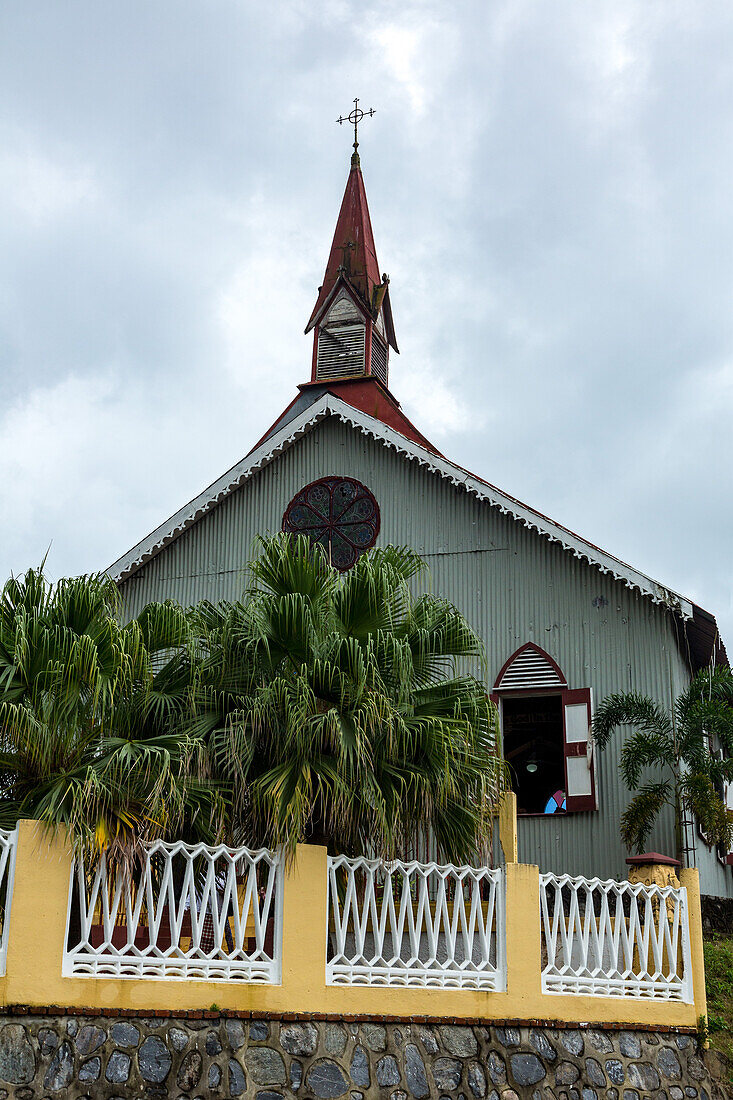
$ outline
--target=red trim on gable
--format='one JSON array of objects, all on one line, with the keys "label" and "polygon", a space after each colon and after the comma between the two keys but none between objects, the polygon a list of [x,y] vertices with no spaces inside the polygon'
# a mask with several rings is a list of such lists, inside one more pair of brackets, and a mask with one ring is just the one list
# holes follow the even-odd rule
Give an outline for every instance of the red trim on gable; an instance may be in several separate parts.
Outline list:
[{"label": "red trim on gable", "polygon": [[305,331],[306,336],[311,329],[321,321],[323,316],[328,313],[331,305],[337,297],[340,290],[345,289],[355,306],[367,322],[373,321],[373,315],[362,300],[358,291],[350,280],[343,274],[339,274],[338,278],[318,309],[312,317]]},{"label": "red trim on gable", "polygon": [[[355,408],[380,421],[434,454],[443,457],[437,449],[412,423],[401,410],[399,404],[389,391],[385,389],[375,376],[326,383],[329,392]],[[307,389],[312,383],[300,385],[299,389]],[[316,385],[324,385],[322,381]]]},{"label": "red trim on gable", "polygon": [[258,448],[276,429],[278,425],[288,412],[295,404],[298,400],[298,396],[297,394],[260,438],[246,454],[250,454]]},{"label": "red trim on gable", "polygon": [[[533,650],[540,655],[550,664],[561,680],[561,684],[550,690],[557,690],[568,683],[560,667],[550,654],[533,642],[528,642],[517,649],[507,660],[502,667],[494,683],[494,691],[499,690],[499,685],[503,676],[509,667],[520,654],[528,649]],[[503,691],[514,691],[523,689],[500,689]],[[532,689],[532,694],[537,694],[537,690]]]},{"label": "red trim on gable", "polygon": [[[366,377],[361,375],[355,378],[336,381],[327,381],[323,380],[301,384],[299,390],[307,390],[314,386],[318,386],[360,411],[379,420],[415,443],[441,458],[444,457],[402,412],[398,402],[375,376]],[[298,400],[297,395],[252,448],[249,453],[257,449],[277,428],[283,418]]]}]

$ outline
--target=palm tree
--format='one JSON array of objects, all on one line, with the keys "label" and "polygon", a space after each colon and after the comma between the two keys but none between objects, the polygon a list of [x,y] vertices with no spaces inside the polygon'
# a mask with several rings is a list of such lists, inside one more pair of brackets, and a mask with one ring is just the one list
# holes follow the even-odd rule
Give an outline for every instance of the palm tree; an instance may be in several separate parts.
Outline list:
[{"label": "palm tree", "polygon": [[173,603],[148,605],[139,617],[122,626],[118,590],[105,574],[63,580],[50,585],[40,569],[7,581],[0,596],[0,825],[11,828],[20,816],[41,820],[51,827],[66,825],[79,851],[107,850],[108,857],[129,859],[144,841],[188,829],[208,835],[220,819],[221,801],[215,789],[196,778],[201,748],[181,729],[189,705],[195,659],[187,615]]},{"label": "palm tree", "polygon": [[196,627],[206,652],[196,699],[195,738],[207,740],[218,775],[231,785],[234,827],[249,843],[292,849],[302,839],[328,844],[332,851],[390,856],[412,850],[418,837],[431,830],[444,858],[460,861],[485,857],[491,835],[492,815],[507,780],[497,747],[496,715],[483,683],[457,667],[465,659],[481,662],[481,641],[453,605],[430,595],[413,596],[412,585],[425,568],[413,551],[389,547],[364,554],[350,572],[342,575],[330,566],[322,549],[301,536],[260,540],[261,556],[249,566],[250,585],[243,602],[215,607],[204,603],[196,611]]},{"label": "palm tree", "polygon": [[621,817],[621,836],[628,848],[641,851],[655,822],[665,807],[671,807],[674,814],[676,851],[678,860],[684,862],[683,817],[687,812],[696,815],[703,831],[713,844],[724,845],[727,852],[733,844],[733,815],[727,810],[721,795],[724,782],[733,782],[733,674],[729,668],[719,667],[714,670],[703,670],[694,677],[688,689],[679,696],[670,713],[652,699],[637,693],[610,694],[598,708],[593,723],[595,740],[600,749],[605,749],[614,731],[621,726],[633,726],[633,732],[625,738],[621,751],[620,772],[628,789],[637,793]]}]

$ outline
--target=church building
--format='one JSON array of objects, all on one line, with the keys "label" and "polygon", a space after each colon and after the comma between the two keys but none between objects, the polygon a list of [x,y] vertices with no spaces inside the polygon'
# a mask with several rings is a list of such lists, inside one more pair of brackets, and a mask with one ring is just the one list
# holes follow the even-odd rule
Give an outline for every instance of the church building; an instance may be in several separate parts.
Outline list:
[{"label": "church building", "polygon": [[[390,388],[390,356],[398,351],[388,277],[380,272],[356,144],[324,277],[305,331],[313,338],[310,374],[286,409],[243,459],[115,562],[108,571],[121,588],[127,615],[135,615],[149,601],[170,598],[183,604],[239,598],[255,536],[282,531],[303,532],[327,547],[333,566],[345,572],[368,547],[390,544],[412,546],[428,565],[433,590],[458,606],[485,642],[489,691],[499,707],[504,754],[510,765],[518,801],[519,859],[544,871],[609,878],[626,877],[626,854],[619,835],[619,818],[630,797],[618,775],[619,741],[594,754],[590,728],[594,705],[611,692],[633,690],[650,695],[667,709],[697,669],[726,659],[713,617],[701,608],[445,457],[406,416]],[[733,897],[733,856],[710,847],[694,822],[687,829],[688,861],[700,869],[702,893]],[[650,849],[674,855],[672,814],[661,820],[649,842]]]}]

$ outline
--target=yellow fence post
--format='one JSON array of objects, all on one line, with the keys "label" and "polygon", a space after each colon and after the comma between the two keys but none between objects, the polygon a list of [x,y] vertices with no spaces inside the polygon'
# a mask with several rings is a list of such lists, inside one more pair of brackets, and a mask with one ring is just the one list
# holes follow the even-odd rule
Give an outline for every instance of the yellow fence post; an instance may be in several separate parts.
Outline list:
[{"label": "yellow fence post", "polygon": [[517,809],[517,803],[516,794],[512,791],[505,791],[502,797],[499,809],[499,837],[505,863],[518,863]]},{"label": "yellow fence post", "polygon": [[294,861],[286,871],[284,882],[283,908],[282,981],[283,991],[292,994],[293,1003],[312,1004],[314,995],[321,1001],[325,987],[325,967],[328,924],[327,897],[327,848],[322,846],[304,844],[297,847]]},{"label": "yellow fence post", "polygon": [[707,1009],[702,921],[699,876],[698,870],[694,868],[682,868],[679,873],[681,885],[687,889],[690,942],[690,954],[692,966],[692,985],[696,1014],[699,1023],[701,1016],[707,1025]]},{"label": "yellow fence post", "polygon": [[541,938],[539,870],[538,866],[515,863],[506,863],[506,933],[507,991],[518,1010],[515,1015],[537,1018],[542,995],[541,980]]},{"label": "yellow fence post", "polygon": [[54,833],[33,820],[20,820],[18,830],[18,841],[10,915],[4,999],[6,1004],[44,1004],[50,981],[55,985],[61,976],[66,928],[69,882],[72,854],[65,835],[61,830]]}]

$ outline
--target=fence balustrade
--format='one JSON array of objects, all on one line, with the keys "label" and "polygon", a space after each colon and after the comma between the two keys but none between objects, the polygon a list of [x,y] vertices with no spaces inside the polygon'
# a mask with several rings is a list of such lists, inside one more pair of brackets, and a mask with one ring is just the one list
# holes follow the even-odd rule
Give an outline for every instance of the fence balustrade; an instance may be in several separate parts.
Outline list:
[{"label": "fence balustrade", "polygon": [[17,828],[12,831],[0,830],[0,976],[5,975],[13,888],[18,833]]},{"label": "fence balustrade", "polygon": [[72,865],[63,974],[78,976],[276,983],[280,981],[282,925],[282,873],[279,858],[269,851],[158,842],[147,846],[141,866],[129,872],[117,867],[112,874],[104,856],[91,868],[79,862]]},{"label": "fence balustrade", "polygon": [[502,990],[506,988],[503,908],[504,896],[502,873],[498,870],[426,863],[341,858],[328,858],[329,902],[330,921],[326,970],[327,984],[402,986]]},{"label": "fence balustrade", "polygon": [[686,889],[545,874],[539,877],[543,959],[542,982],[544,992],[617,996],[693,1002],[690,939]]},{"label": "fence balustrade", "polygon": [[[695,1027],[705,1007],[698,878],[695,871],[681,870],[682,888],[539,873],[537,867],[508,862],[502,869],[448,865],[430,861],[329,857],[324,847],[299,845],[290,864],[273,851],[158,842],[145,847],[140,860],[127,870],[103,857],[92,863],[74,862],[67,836],[24,819],[15,833],[0,833],[0,963],[7,972],[0,983],[2,1004],[90,1005],[90,1010],[115,1010],[135,1004],[150,1011],[200,1009],[218,1001],[223,1010],[336,1015],[426,1013],[457,1019],[543,1019]],[[420,1006],[419,990],[432,989],[430,1010]],[[136,994],[114,979],[143,980]],[[66,912],[57,902],[65,890]]]}]

